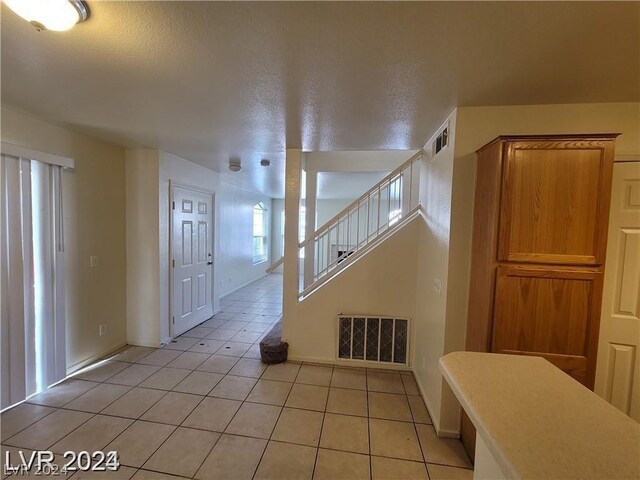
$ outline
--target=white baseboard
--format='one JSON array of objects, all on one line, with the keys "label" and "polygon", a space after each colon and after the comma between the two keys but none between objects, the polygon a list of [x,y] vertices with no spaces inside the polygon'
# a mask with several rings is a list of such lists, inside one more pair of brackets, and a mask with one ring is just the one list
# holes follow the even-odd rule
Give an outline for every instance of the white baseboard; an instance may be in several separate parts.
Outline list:
[{"label": "white baseboard", "polygon": [[429,403],[429,398],[426,394],[423,386],[418,375],[417,375],[415,371],[413,373],[424,403],[426,407],[437,435],[440,437],[453,438],[459,438],[461,434],[457,431],[444,430],[440,428],[440,420],[438,416],[434,415],[434,410],[433,406]]},{"label": "white baseboard", "polygon": [[410,368],[404,365],[392,365],[373,363],[374,362],[367,363],[360,361],[340,360],[303,356],[289,355],[288,360],[296,362],[303,362],[345,367],[355,367],[382,370],[397,370],[411,372]]},{"label": "white baseboard", "polygon": [[67,368],[67,376],[71,375],[74,372],[92,363],[101,358],[106,356],[127,345],[127,341],[120,341],[115,344],[109,347],[103,351],[99,353],[95,354],[68,367]]},{"label": "white baseboard", "polygon": [[152,342],[144,341],[140,341],[133,339],[128,339],[126,343],[127,345],[144,347],[159,348],[160,348],[160,344]]}]

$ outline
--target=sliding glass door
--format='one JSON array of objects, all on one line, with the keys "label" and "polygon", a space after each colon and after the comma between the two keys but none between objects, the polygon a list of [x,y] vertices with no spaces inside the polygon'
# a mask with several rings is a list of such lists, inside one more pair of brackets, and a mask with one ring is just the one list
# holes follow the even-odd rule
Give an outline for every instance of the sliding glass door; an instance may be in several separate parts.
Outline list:
[{"label": "sliding glass door", "polygon": [[66,376],[66,364],[64,285],[64,249],[61,182],[61,167],[37,161],[6,155],[0,155],[0,275],[1,353],[2,409],[19,402],[31,395],[40,392]]}]

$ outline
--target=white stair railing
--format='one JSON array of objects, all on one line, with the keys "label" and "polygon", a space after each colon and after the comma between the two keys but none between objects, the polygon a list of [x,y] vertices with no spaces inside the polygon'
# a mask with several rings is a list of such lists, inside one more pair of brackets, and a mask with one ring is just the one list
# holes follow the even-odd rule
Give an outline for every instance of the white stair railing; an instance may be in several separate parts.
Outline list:
[{"label": "white stair railing", "polygon": [[306,296],[373,246],[412,218],[419,208],[419,163],[424,152],[420,151],[405,162],[331,219],[304,241],[299,244],[299,249],[304,251],[303,273],[303,282],[299,297]]}]

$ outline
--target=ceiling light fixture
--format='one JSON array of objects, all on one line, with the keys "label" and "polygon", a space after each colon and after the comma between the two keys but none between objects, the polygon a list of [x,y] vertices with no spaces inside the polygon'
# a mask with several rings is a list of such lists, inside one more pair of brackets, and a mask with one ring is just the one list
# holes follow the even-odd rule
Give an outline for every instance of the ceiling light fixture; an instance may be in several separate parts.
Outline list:
[{"label": "ceiling light fixture", "polygon": [[78,23],[85,21],[89,16],[89,9],[86,1],[76,0],[4,0],[8,7],[18,15],[32,24],[39,30],[63,31],[68,30]]},{"label": "ceiling light fixture", "polygon": [[234,158],[233,158],[229,160],[228,165],[229,170],[235,173],[241,171],[242,169],[241,163],[240,159]]}]

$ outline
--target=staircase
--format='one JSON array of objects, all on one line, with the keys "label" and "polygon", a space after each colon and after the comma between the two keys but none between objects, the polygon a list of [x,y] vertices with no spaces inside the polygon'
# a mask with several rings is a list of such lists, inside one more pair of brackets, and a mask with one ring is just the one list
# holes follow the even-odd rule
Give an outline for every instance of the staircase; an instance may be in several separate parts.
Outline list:
[{"label": "staircase", "polygon": [[424,152],[420,151],[397,168],[298,245],[299,250],[305,253],[302,267],[302,279],[297,298],[302,300],[396,232],[417,215],[420,209],[419,192],[420,161]]}]

